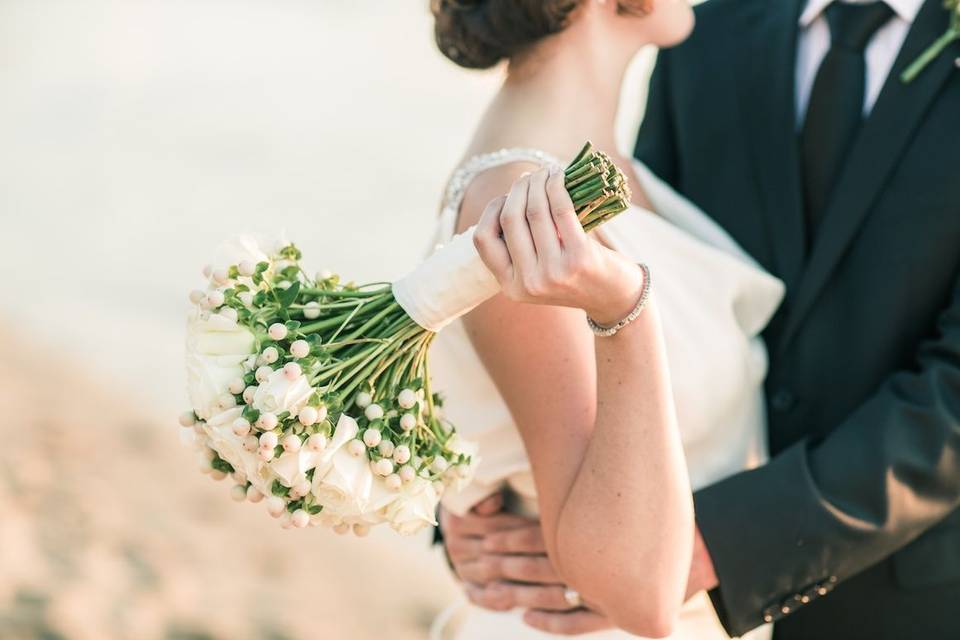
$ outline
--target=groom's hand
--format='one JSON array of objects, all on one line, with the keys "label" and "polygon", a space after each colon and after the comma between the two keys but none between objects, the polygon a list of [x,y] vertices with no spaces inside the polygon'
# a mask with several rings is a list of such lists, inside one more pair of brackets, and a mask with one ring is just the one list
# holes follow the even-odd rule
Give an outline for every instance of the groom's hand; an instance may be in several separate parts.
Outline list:
[{"label": "groom's hand", "polygon": [[481,503],[463,518],[444,512],[440,513],[447,553],[454,570],[463,582],[468,598],[477,606],[498,612],[519,608],[527,609],[524,619],[531,626],[548,632],[572,635],[613,628],[606,618],[600,614],[583,607],[572,607],[564,597],[565,587],[547,556],[539,521],[501,513],[503,503],[501,496],[494,496]]},{"label": "groom's hand", "polygon": [[565,588],[547,556],[539,520],[502,513],[503,499],[499,494],[482,502],[466,515],[461,518],[442,510],[440,517],[447,554],[454,571],[463,582],[467,596],[476,605],[490,610],[504,611],[516,608],[535,608],[553,611],[569,611],[571,607],[564,598]]}]

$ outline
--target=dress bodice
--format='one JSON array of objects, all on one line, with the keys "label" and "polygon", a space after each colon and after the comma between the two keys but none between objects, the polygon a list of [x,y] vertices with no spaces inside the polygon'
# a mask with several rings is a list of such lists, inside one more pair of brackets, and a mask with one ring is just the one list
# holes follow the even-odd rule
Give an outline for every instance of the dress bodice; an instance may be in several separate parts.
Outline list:
[{"label": "dress bodice", "polygon": [[[636,206],[596,229],[602,242],[634,261],[647,263],[651,268],[663,329],[679,423],[693,486],[698,488],[766,460],[765,419],[761,388],[767,365],[766,353],[759,335],[783,296],[783,285],[760,268],[714,221],[660,180],[642,164],[635,163],[634,170],[656,214]],[[523,496],[535,498],[525,449],[508,410],[458,320],[439,334],[431,351],[432,372],[447,397],[446,413],[463,435],[479,443],[481,460],[474,483],[458,496],[445,499],[445,506],[459,512],[505,484]],[[558,163],[550,154],[532,149],[507,149],[469,159],[451,176],[434,240],[441,245],[452,237],[465,190],[479,172],[514,162]]]},{"label": "dress bodice", "polygon": [[[765,462],[767,454],[765,413],[762,386],[767,366],[766,350],[759,335],[783,298],[783,283],[763,271],[719,225],[638,162],[633,168],[655,213],[635,206],[594,231],[605,244],[636,262],[644,262],[650,267],[662,325],[677,416],[692,486],[696,489]],[[523,511],[536,511],[536,493],[525,448],[509,411],[475,351],[461,322],[456,321],[439,333],[431,350],[431,372],[446,396],[445,413],[465,437],[478,442],[480,460],[474,480],[462,493],[444,499],[444,507],[460,513],[495,491],[509,486]],[[454,174],[446,194],[435,238],[440,245],[452,238],[463,196],[469,183],[480,171],[511,162],[553,163],[557,161],[545,153],[523,149],[502,151],[469,160]],[[523,625],[518,616],[474,610],[459,637],[465,639],[503,635],[519,638],[547,638]],[[684,606],[676,639],[707,640],[726,637],[705,594]],[[769,638],[769,627],[750,634],[751,640]],[[619,631],[600,635],[617,640],[628,637]]]}]

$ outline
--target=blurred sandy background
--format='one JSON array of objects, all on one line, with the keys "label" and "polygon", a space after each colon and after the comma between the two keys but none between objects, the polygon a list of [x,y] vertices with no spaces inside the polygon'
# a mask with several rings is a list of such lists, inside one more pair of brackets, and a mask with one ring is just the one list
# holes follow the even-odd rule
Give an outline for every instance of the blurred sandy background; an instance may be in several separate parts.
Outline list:
[{"label": "blurred sandy background", "polygon": [[[175,418],[186,405],[181,350],[186,296],[215,245],[233,230],[287,229],[315,268],[332,268],[358,280],[394,278],[413,266],[423,253],[444,180],[459,158],[473,123],[499,82],[499,72],[467,73],[446,62],[433,48],[426,0],[0,0],[0,386],[0,638],[360,638],[424,638],[433,616],[456,597],[455,585],[425,536],[401,540],[385,530],[362,542],[317,530],[283,531],[259,507],[231,503],[227,487],[197,473],[193,453],[179,446]],[[639,118],[649,55],[632,70],[621,121],[621,140],[628,149]]]}]

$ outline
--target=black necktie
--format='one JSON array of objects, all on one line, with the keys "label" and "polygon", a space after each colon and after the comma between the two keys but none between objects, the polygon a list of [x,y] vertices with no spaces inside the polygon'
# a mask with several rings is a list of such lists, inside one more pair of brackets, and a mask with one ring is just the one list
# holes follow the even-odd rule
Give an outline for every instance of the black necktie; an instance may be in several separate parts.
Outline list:
[{"label": "black necktie", "polygon": [[866,4],[853,4],[834,1],[825,11],[831,34],[832,44],[817,73],[801,135],[801,151],[805,204],[808,232],[808,242],[812,241],[825,213],[833,187],[856,135],[862,123],[866,85],[866,66],[864,52],[874,33],[895,14],[883,1]]}]

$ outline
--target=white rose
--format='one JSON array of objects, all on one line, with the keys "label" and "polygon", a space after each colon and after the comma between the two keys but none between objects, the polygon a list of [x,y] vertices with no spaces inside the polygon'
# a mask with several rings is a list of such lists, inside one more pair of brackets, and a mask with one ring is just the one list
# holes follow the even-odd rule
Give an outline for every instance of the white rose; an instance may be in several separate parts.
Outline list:
[{"label": "white rose", "polygon": [[304,375],[300,375],[292,381],[285,376],[282,368],[273,372],[265,383],[258,386],[253,399],[253,406],[260,411],[277,414],[286,411],[295,416],[305,404],[313,392],[312,388]]},{"label": "white rose", "polygon": [[359,428],[355,420],[343,413],[339,419],[333,435],[326,449],[320,453],[314,472],[312,492],[318,503],[324,506],[322,522],[336,524],[341,522],[375,524],[381,521],[384,508],[395,499],[395,494],[386,489],[381,478],[374,477],[366,456],[358,458],[348,453],[344,446],[358,435]]},{"label": "white rose", "polygon": [[206,420],[219,413],[218,401],[227,391],[227,387],[230,381],[243,376],[243,363],[253,351],[256,338],[245,328],[238,325],[228,328],[218,328],[209,321],[195,316],[188,322],[186,349],[188,391],[191,403],[196,414],[202,419]]},{"label": "white rose", "polygon": [[320,460],[323,453],[313,452],[303,448],[294,453],[286,452],[270,463],[270,469],[283,484],[288,487],[292,487],[296,478],[314,468]]},{"label": "white rose", "polygon": [[471,483],[480,459],[478,452],[479,448],[477,443],[463,439],[459,434],[454,434],[448,441],[446,445],[447,450],[454,454],[451,458],[455,459],[458,455],[462,454],[470,458],[470,463],[461,474],[459,468],[465,465],[458,465],[448,470],[447,476],[450,490],[460,492]]},{"label": "white rose", "polygon": [[255,453],[248,452],[242,448],[242,439],[233,433],[232,424],[240,416],[242,409],[238,407],[217,414],[204,425],[204,431],[207,437],[207,445],[216,451],[221,458],[232,465],[236,471],[243,472],[251,483],[265,495],[269,495],[272,478],[267,467],[258,457]]},{"label": "white rose", "polygon": [[363,515],[366,510],[374,480],[373,474],[365,457],[357,458],[349,454],[345,449],[341,448],[332,457],[327,471],[320,480],[315,473],[312,492],[318,503],[322,505],[325,513],[343,520],[355,519]]},{"label": "white rose", "polygon": [[431,482],[418,477],[414,482],[404,488],[402,492],[386,509],[386,518],[394,530],[403,535],[412,535],[429,525],[436,526],[435,514],[439,500]]}]

